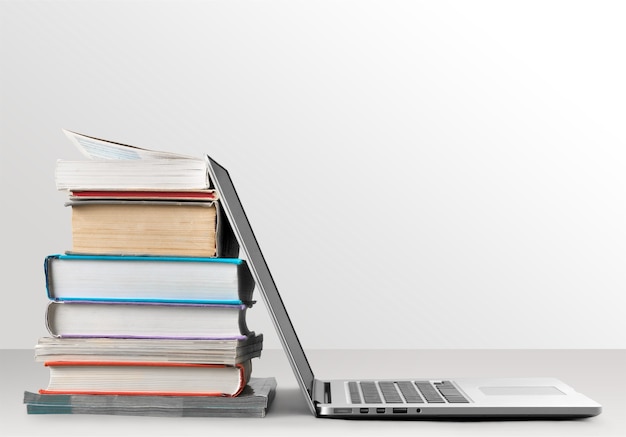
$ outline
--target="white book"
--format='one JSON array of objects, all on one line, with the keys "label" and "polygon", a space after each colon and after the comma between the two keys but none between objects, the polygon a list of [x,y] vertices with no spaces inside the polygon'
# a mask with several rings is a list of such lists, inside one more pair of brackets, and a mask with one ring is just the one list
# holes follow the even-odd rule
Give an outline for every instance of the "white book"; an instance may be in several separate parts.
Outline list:
[{"label": "white book", "polygon": [[63,131],[70,140],[87,159],[83,160],[58,160],[55,169],[55,180],[57,189],[78,191],[83,190],[196,190],[209,189],[210,183],[208,176],[206,158],[191,157],[167,152],[154,151],[100,139],[65,130]]}]

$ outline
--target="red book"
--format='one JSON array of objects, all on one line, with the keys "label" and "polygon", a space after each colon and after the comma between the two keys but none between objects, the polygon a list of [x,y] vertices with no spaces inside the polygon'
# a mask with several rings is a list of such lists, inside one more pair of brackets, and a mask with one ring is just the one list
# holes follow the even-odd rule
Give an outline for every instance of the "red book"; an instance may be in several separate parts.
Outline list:
[{"label": "red book", "polygon": [[80,191],[72,191],[70,194],[70,200],[108,200],[123,199],[146,200],[217,200],[217,193],[213,190],[183,191],[134,191],[110,190],[106,191],[96,190],[84,190]]},{"label": "red book", "polygon": [[54,361],[44,363],[50,370],[48,388],[39,390],[40,394],[141,395],[200,396],[222,396],[233,397],[241,393],[250,377],[251,369],[250,361],[233,366],[214,364],[200,364],[157,362],[119,362],[97,361],[89,362]]}]

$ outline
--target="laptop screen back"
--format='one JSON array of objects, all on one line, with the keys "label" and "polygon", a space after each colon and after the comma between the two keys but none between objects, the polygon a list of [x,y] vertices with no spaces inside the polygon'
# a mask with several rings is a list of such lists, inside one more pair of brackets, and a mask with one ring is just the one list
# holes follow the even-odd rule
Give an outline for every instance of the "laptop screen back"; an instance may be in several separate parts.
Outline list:
[{"label": "laptop screen back", "polygon": [[221,204],[240,245],[244,252],[250,269],[258,289],[265,301],[278,334],[298,381],[308,392],[310,400],[312,395],[314,376],[304,352],[261,251],[229,174],[227,170],[208,156],[209,175],[213,184],[219,195]]}]

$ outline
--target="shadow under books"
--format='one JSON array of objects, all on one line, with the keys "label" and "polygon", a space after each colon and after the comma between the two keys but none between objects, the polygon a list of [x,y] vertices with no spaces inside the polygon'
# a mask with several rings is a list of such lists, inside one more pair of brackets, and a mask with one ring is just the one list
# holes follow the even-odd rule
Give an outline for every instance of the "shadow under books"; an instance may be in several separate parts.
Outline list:
[{"label": "shadow under books", "polygon": [[276,395],[273,402],[269,407],[267,413],[268,416],[290,416],[297,415],[310,417],[311,414],[302,395],[302,392],[297,388],[280,388],[280,386],[276,390]]}]

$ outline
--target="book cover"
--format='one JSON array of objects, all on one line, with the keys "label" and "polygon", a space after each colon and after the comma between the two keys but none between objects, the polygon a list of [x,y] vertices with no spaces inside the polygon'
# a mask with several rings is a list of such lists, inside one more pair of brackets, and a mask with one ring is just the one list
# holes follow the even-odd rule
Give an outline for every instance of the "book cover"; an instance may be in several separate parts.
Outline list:
[{"label": "book cover", "polygon": [[199,160],[196,157],[169,152],[153,150],[86,135],[65,129],[62,130],[69,140],[84,156],[90,160],[129,160],[133,161],[146,160],[182,159],[193,160]]},{"label": "book cover", "polygon": [[124,190],[75,190],[71,191],[69,197],[70,201],[99,200],[168,200],[195,201],[199,200],[210,201],[218,199],[217,193],[213,190],[205,190],[169,191],[147,190],[140,191]]},{"label": "book cover", "polygon": [[46,257],[44,264],[47,294],[50,300],[73,301],[117,301],[140,302],[227,304],[252,304],[252,296],[255,284],[246,261],[238,258],[140,256],[54,254]]}]

